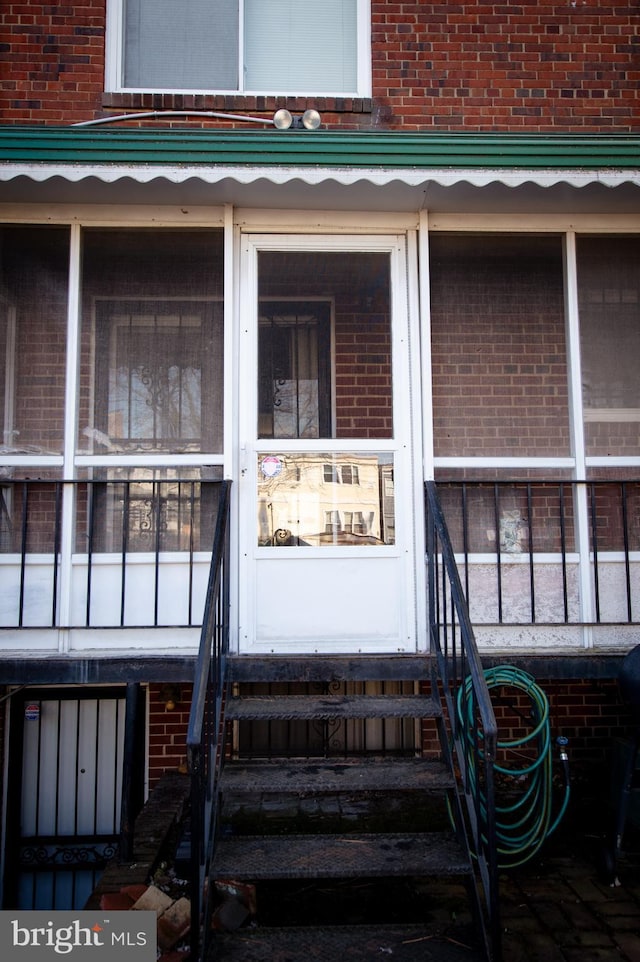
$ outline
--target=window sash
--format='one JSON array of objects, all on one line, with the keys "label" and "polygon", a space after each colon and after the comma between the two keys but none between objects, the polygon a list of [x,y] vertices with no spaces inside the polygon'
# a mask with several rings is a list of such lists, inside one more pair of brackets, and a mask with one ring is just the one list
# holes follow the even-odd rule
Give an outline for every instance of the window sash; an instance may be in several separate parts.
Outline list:
[{"label": "window sash", "polygon": [[107,90],[214,91],[367,96],[370,91],[370,0],[259,0],[191,0],[186,7],[175,0],[109,0]]}]

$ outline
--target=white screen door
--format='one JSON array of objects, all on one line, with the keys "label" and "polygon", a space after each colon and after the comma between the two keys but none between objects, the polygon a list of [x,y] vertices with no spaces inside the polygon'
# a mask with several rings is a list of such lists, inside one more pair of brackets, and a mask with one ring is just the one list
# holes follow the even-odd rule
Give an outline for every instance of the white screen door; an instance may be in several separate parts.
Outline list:
[{"label": "white screen door", "polygon": [[240,366],[240,522],[239,639],[241,651],[346,653],[412,651],[417,645],[415,538],[416,504],[411,417],[409,333],[404,238],[352,238],[247,236],[243,242]]}]

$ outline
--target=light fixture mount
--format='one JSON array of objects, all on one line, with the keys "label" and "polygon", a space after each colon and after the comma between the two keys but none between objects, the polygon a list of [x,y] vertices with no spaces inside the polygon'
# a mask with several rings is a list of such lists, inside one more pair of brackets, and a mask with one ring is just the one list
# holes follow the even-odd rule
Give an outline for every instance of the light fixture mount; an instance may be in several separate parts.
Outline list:
[{"label": "light fixture mount", "polygon": [[281,108],[274,113],[273,122],[275,128],[281,130],[296,129],[317,130],[321,123],[321,117],[318,111],[312,108],[306,110],[301,117],[294,117],[287,108]]}]

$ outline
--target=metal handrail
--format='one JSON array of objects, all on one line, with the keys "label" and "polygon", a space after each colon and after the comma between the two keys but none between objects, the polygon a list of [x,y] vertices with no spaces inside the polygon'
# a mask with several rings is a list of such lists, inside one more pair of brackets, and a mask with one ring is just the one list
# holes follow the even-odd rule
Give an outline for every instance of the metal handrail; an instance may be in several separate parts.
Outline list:
[{"label": "metal handrail", "polygon": [[222,720],[229,637],[229,530],[230,482],[222,482],[196,670],[187,737],[187,755],[190,778],[191,866],[191,958],[196,962],[206,956],[210,923],[211,899],[204,899],[205,887],[212,858],[217,826],[217,781],[223,758]]},{"label": "metal handrail", "polygon": [[[497,740],[497,725],[447,527],[434,481],[425,483],[430,640],[436,667],[433,683],[442,693],[460,780],[460,794],[465,800],[464,813],[460,809],[456,823],[459,833],[470,838],[470,848],[477,866],[484,897],[478,900],[478,909],[486,913],[485,937],[487,950],[494,962],[501,957],[501,941],[494,775]],[[470,710],[463,715],[458,709],[460,698],[466,698]],[[474,732],[464,730],[465,722],[470,717],[475,721]]]}]

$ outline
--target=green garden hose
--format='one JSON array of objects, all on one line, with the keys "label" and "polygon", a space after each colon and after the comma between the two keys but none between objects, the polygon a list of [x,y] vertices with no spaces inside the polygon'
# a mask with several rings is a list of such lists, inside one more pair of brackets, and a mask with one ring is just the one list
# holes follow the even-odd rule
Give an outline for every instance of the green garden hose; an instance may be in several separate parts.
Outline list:
[{"label": "green garden hose", "polygon": [[[557,739],[564,776],[564,791],[558,813],[553,816],[553,763],[548,698],[529,673],[507,665],[488,669],[484,674],[489,689],[510,688],[524,693],[530,701],[530,715],[522,714],[526,730],[522,736],[509,739],[497,737],[497,759],[495,763],[497,844],[500,869],[511,868],[524,864],[536,854],[546,839],[555,831],[567,809],[570,793],[566,737]],[[471,693],[471,681],[469,677],[459,691],[457,706],[462,736],[470,747],[476,744],[479,735],[482,753],[482,733],[474,731],[475,723]],[[483,822],[487,809],[486,793],[480,774],[475,768],[473,751],[468,751],[469,784],[475,787],[476,800]],[[498,804],[499,796],[504,804]]]}]

